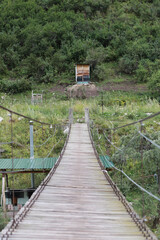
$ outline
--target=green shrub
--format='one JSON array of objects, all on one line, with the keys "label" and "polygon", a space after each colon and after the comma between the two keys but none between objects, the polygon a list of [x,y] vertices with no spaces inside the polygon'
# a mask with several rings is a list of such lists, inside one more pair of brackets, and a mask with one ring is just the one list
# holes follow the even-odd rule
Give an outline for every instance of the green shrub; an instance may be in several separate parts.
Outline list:
[{"label": "green shrub", "polygon": [[31,82],[25,79],[19,80],[10,80],[2,79],[4,80],[0,80],[0,91],[3,92],[12,94],[21,93],[32,89],[31,84]]},{"label": "green shrub", "polygon": [[136,75],[138,82],[146,82],[148,77],[148,70],[144,65],[140,64],[139,63],[138,69],[136,71]]},{"label": "green shrub", "polygon": [[120,59],[119,64],[120,71],[127,74],[131,74],[134,73],[135,69],[136,70],[138,63],[136,59],[129,56],[130,55],[126,55],[124,56]]},{"label": "green shrub", "polygon": [[148,86],[152,93],[156,93],[154,94],[159,95],[160,93],[160,70],[156,71],[158,72],[154,72],[148,82]]},{"label": "green shrub", "polygon": [[1,207],[0,210],[0,231],[5,227],[9,219],[4,217],[3,214]]},{"label": "green shrub", "polygon": [[97,65],[94,70],[92,76],[92,78],[96,81],[102,81],[106,79],[107,77],[107,75],[106,70],[107,70],[105,66],[106,65],[100,64],[102,65]]},{"label": "green shrub", "polygon": [[144,59],[141,61],[140,62],[136,71],[135,70],[136,74],[136,77],[139,82],[147,82],[148,78],[152,76],[151,75],[154,73],[152,72],[158,71],[158,70],[160,66],[160,61],[158,60],[157,60],[154,62],[151,61],[147,59]]},{"label": "green shrub", "polygon": [[7,67],[4,62],[2,58],[0,58],[0,72],[2,75],[7,73]]},{"label": "green shrub", "polygon": [[94,68],[99,64],[104,62],[106,57],[106,52],[105,48],[101,47],[96,47],[98,48],[93,48],[89,49],[87,53],[86,62],[89,63],[92,67],[92,69],[96,69]]}]

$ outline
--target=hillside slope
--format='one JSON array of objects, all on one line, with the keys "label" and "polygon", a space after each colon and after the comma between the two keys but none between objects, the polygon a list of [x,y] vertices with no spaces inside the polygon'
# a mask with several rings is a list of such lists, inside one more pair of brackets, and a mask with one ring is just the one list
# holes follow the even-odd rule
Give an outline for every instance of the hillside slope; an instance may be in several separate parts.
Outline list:
[{"label": "hillside slope", "polygon": [[38,82],[46,82],[66,81],[71,82],[74,78],[74,63],[90,63],[92,67],[92,79],[98,81],[106,80],[112,72],[113,75],[123,73],[133,75],[136,81],[141,82],[145,82],[150,81],[153,87],[153,82],[156,82],[160,75],[159,69],[160,63],[160,29],[159,25],[160,13],[160,4],[159,0],[85,0],[64,0],[60,1],[56,0],[0,0],[0,80],[5,79],[19,79],[23,78]]}]

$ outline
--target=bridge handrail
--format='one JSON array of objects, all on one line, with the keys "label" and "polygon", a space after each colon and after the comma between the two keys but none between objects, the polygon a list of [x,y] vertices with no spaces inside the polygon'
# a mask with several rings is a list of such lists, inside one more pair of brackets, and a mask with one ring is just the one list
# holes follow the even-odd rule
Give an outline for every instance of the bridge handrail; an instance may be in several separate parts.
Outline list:
[{"label": "bridge handrail", "polygon": [[156,113],[151,115],[145,118],[135,121],[131,123],[127,124],[114,128],[110,129],[113,130],[114,130],[114,131],[118,129],[133,125],[138,124],[136,123],[141,123],[154,117],[160,115],[160,112],[158,112]]},{"label": "bridge handrail", "polygon": [[55,124],[43,122],[37,120],[24,115],[11,110],[1,105],[0,104],[0,108],[9,112],[18,116],[20,116],[26,119],[39,123],[43,125],[53,126],[53,125],[57,126],[61,126],[61,124]]}]

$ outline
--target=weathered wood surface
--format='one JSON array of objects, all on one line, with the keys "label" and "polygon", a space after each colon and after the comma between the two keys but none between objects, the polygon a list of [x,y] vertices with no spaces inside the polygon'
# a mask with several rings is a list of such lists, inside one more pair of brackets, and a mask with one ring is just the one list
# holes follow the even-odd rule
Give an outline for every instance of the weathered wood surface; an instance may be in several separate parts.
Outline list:
[{"label": "weathered wood surface", "polygon": [[36,239],[73,240],[141,240],[145,239],[135,223],[127,212],[125,208],[113,191],[106,179],[99,166],[91,144],[86,124],[74,124],[72,126],[71,133],[67,147],[61,162],[53,176],[23,220],[18,226],[9,239],[25,240],[26,239]]}]

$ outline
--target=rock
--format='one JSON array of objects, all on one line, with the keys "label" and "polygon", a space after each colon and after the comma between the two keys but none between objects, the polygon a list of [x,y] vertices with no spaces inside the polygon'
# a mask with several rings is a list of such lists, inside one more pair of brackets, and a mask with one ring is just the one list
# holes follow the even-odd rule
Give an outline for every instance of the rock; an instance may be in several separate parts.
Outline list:
[{"label": "rock", "polygon": [[68,97],[72,97],[85,98],[93,96],[97,96],[98,94],[98,90],[94,83],[90,83],[88,84],[76,84],[72,86],[67,87],[66,90]]},{"label": "rock", "polygon": [[1,118],[0,116],[0,122],[4,121],[3,120],[2,116]]},{"label": "rock", "polygon": [[67,127],[63,132],[64,134],[68,134],[69,130],[69,127]]}]

